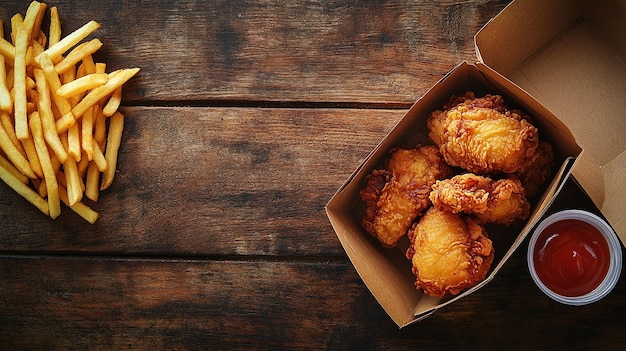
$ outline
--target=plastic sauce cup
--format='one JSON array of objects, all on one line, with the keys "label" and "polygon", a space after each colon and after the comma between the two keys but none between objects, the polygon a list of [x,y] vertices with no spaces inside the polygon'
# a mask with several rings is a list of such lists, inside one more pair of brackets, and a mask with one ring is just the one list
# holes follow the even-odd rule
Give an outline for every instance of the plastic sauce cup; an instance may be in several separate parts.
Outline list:
[{"label": "plastic sauce cup", "polygon": [[554,300],[563,304],[579,306],[589,304],[597,301],[608,295],[616,284],[620,276],[622,267],[622,252],[620,242],[616,234],[609,224],[598,216],[590,212],[579,210],[565,210],[553,214],[545,219],[538,225],[530,239],[527,255],[528,266],[532,278],[541,291]]}]

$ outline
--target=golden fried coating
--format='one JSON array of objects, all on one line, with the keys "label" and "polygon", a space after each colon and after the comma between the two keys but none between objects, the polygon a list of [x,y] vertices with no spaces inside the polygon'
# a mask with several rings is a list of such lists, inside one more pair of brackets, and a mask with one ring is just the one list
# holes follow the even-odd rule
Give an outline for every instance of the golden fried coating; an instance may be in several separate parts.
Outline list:
[{"label": "golden fried coating", "polygon": [[387,178],[388,172],[385,170],[375,170],[367,176],[366,175],[365,186],[360,192],[361,199],[365,202],[366,206],[366,218],[372,218],[376,215],[377,204],[381,194],[382,190],[387,182]]},{"label": "golden fried coating", "polygon": [[446,164],[436,147],[429,145],[427,146],[418,146],[413,149],[396,148],[390,151],[390,155],[386,162],[384,170],[376,170],[366,177],[366,183],[360,194],[367,207],[362,223],[366,231],[375,237],[386,247],[395,247],[397,243],[407,232],[416,217],[422,213],[430,204],[429,195],[431,187],[437,179],[448,177],[451,173],[450,167]]},{"label": "golden fried coating", "polygon": [[442,180],[437,180],[433,186],[429,197],[434,206],[455,213],[463,212],[470,213],[476,213],[485,212],[488,208],[490,193],[493,187],[493,181],[491,178],[479,176],[471,173],[466,173]]},{"label": "golden fried coating", "polygon": [[527,200],[525,194],[525,190],[519,180],[515,176],[511,175],[507,178],[498,180],[493,183],[493,187],[490,193],[490,198],[488,208],[486,211],[479,213],[474,213],[479,222],[486,223],[495,223],[507,226],[517,223],[528,218],[530,214],[531,205]]},{"label": "golden fried coating", "polygon": [[481,98],[475,98],[475,94],[470,91],[461,96],[454,95],[443,105],[443,111],[438,110],[433,112],[427,122],[429,132],[429,136],[434,143],[438,146],[442,144],[446,137],[444,133],[445,131],[445,125],[448,111],[460,105],[464,105],[471,109],[476,108],[484,108],[493,109],[504,114],[507,109],[501,96],[497,95],[487,95]]},{"label": "golden fried coating", "polygon": [[495,180],[489,177],[468,173],[443,180],[439,180],[433,185],[430,198],[434,206],[454,213],[462,212],[475,215],[479,223],[497,223],[507,226],[529,217],[530,211],[530,204],[526,198],[524,189],[519,179],[512,175],[505,179]]},{"label": "golden fried coating", "polygon": [[536,157],[536,150],[538,146],[538,130],[529,122],[530,118],[519,110],[509,110],[505,107],[501,96],[495,95],[487,95],[481,98],[469,99],[470,93],[463,98],[453,97],[446,106],[462,101],[453,107],[431,113],[427,122],[430,138],[439,148],[446,161],[452,166],[459,166],[473,173],[482,174],[499,172],[512,173],[522,170],[532,163]]},{"label": "golden fried coating", "polygon": [[537,157],[534,162],[529,165],[526,169],[516,174],[522,183],[526,191],[526,195],[528,199],[532,199],[539,195],[543,187],[552,174],[552,170],[555,157],[553,147],[549,142],[543,141],[539,141],[539,145],[537,151]]},{"label": "golden fried coating", "polygon": [[415,286],[431,296],[442,297],[449,295],[455,295],[466,289],[471,288],[486,277],[494,258],[494,251],[492,243],[485,229],[470,217],[431,207],[420,220],[409,232],[409,237],[411,244],[405,256],[412,261],[412,271],[416,276]]}]

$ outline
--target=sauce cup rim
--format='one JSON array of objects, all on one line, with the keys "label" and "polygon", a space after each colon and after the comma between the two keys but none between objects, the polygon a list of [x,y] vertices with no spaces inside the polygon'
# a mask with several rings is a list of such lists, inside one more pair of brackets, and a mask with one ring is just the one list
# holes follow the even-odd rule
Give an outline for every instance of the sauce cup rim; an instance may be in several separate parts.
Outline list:
[{"label": "sauce cup rim", "polygon": [[[569,209],[556,212],[545,218],[540,222],[534,230],[528,246],[527,257],[528,268],[533,280],[542,292],[554,300],[564,304],[577,306],[586,305],[597,301],[609,294],[619,279],[621,273],[622,263],[622,254],[620,242],[615,232],[609,224],[603,219],[597,215],[588,211],[576,209]],[[548,226],[554,223],[569,219],[579,220],[596,227],[606,240],[609,247],[610,259],[610,264],[606,275],[600,285],[590,292],[580,296],[564,296],[551,291],[541,280],[536,273],[534,265],[533,256],[536,243],[541,232]]]}]

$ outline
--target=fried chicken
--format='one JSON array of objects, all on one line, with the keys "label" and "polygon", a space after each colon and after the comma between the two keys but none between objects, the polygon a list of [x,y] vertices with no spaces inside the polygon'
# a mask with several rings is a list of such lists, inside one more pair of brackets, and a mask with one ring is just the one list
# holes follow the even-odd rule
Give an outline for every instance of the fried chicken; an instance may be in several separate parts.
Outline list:
[{"label": "fried chicken", "polygon": [[488,208],[491,193],[493,186],[493,181],[491,178],[479,176],[471,173],[466,173],[442,180],[437,180],[433,186],[429,197],[434,206],[455,213],[463,212],[470,213],[476,213],[485,212]]},{"label": "fried chicken", "polygon": [[504,179],[495,180],[489,177],[467,173],[443,180],[438,180],[433,186],[429,197],[435,207],[455,213],[463,212],[474,215],[480,223],[497,223],[507,226],[527,218],[530,213],[530,203],[526,200],[525,191],[519,179],[512,175]]},{"label": "fried chicken", "polygon": [[533,163],[529,165],[526,169],[516,174],[526,190],[526,195],[528,199],[533,199],[540,194],[543,187],[552,174],[552,170],[555,157],[552,145],[546,141],[539,141],[539,145],[537,151],[537,157]]},{"label": "fried chicken", "polygon": [[446,161],[452,166],[457,166],[478,174],[484,174],[500,172],[513,173],[523,170],[533,162],[537,156],[535,152],[538,146],[538,130],[529,122],[530,117],[520,111],[507,109],[500,95],[487,95],[481,98],[471,98],[473,94],[469,93],[462,97],[452,97],[444,110],[431,113],[427,122],[430,138],[439,148]]},{"label": "fried chicken", "polygon": [[394,247],[407,232],[414,220],[430,206],[429,194],[432,186],[436,180],[448,177],[451,173],[451,169],[445,162],[435,146],[429,145],[427,146],[418,146],[413,149],[395,148],[390,151],[390,156],[386,161],[384,170],[376,170],[367,176],[365,186],[360,192],[360,196],[366,204],[366,211],[362,224],[366,231],[375,237],[386,247]]},{"label": "fried chicken", "polygon": [[494,182],[490,195],[489,207],[486,211],[479,213],[475,213],[476,218],[483,223],[495,223],[507,226],[517,223],[528,218],[530,214],[531,204],[526,200],[525,191],[519,179],[511,175],[507,178],[498,180]]},{"label": "fried chicken", "polygon": [[432,206],[417,223],[413,225],[408,234],[411,244],[405,256],[412,262],[412,271],[416,277],[416,288],[421,289],[427,294],[438,297],[443,297],[447,295],[456,295],[462,291],[472,287],[485,278],[490,268],[494,258],[494,251],[492,243],[485,229],[470,217],[463,214],[441,210]]}]

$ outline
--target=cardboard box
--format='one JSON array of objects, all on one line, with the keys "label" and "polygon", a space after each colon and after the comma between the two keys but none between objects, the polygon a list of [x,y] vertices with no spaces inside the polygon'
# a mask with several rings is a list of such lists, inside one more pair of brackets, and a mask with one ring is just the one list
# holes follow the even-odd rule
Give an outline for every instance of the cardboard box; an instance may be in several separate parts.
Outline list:
[{"label": "cardboard box", "polygon": [[488,66],[506,76],[533,96],[557,116],[572,132],[578,144],[584,149],[573,171],[573,175],[615,229],[623,243],[626,238],[626,217],[623,210],[626,204],[626,98],[624,91],[626,80],[626,2],[619,0],[604,0],[598,1],[582,0],[515,1],[487,24],[477,34],[475,40],[478,59]]},{"label": "cardboard box", "polygon": [[[626,189],[620,186],[625,177],[626,147],[626,102],[623,98],[620,83],[626,82],[626,40],[621,34],[626,33],[624,7],[618,0],[607,0],[602,2],[559,0],[515,0],[476,34],[477,63],[462,62],[422,96],[341,187],[326,206],[327,215],[348,256],[366,285],[381,305],[398,326],[402,327],[425,318],[436,310],[472,293],[486,284],[493,278],[548,208],[572,172],[624,241],[626,233],[626,222],[619,216]],[[550,140],[554,146],[560,168],[541,198],[533,203],[531,217],[525,225],[514,228],[487,227],[496,251],[494,262],[486,279],[475,287],[453,298],[432,298],[415,289],[411,263],[404,257],[409,240],[404,240],[394,249],[383,248],[378,241],[362,229],[361,222],[364,212],[364,205],[359,196],[366,175],[376,168],[380,168],[390,148],[399,145],[428,144],[426,121],[431,112],[440,108],[452,94],[462,94],[469,89],[478,96],[489,93],[502,95],[508,107],[520,108],[532,116],[542,138]]]}]

